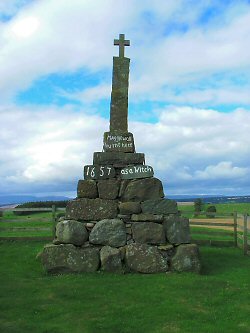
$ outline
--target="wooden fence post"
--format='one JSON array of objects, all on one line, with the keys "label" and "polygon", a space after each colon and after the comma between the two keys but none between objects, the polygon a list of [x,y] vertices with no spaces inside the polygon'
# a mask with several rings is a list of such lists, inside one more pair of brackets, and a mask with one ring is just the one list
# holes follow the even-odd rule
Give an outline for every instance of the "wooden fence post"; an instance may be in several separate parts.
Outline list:
[{"label": "wooden fence post", "polygon": [[233,214],[234,218],[234,245],[236,248],[238,244],[237,243],[237,213],[235,210]]},{"label": "wooden fence post", "polygon": [[53,239],[55,238],[56,224],[56,206],[54,205],[52,205],[52,235]]},{"label": "wooden fence post", "polygon": [[243,234],[243,251],[244,255],[247,255],[248,249],[248,244],[247,229],[247,222],[248,214],[245,213],[244,216]]}]

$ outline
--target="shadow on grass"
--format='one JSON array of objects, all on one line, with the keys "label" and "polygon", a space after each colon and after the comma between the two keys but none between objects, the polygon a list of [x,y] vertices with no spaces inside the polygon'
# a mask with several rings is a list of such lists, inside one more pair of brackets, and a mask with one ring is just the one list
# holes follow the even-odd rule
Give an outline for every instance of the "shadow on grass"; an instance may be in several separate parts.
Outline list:
[{"label": "shadow on grass", "polygon": [[232,247],[233,248],[204,247],[200,247],[202,267],[202,275],[219,275],[230,274],[234,271],[243,268],[248,258],[245,257],[240,249]]}]

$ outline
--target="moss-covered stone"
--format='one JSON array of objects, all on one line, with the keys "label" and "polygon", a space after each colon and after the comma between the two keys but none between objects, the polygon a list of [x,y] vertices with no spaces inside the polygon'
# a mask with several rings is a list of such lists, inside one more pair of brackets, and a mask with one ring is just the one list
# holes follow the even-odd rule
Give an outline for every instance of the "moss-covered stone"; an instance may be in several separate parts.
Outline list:
[{"label": "moss-covered stone", "polygon": [[87,241],[88,237],[88,233],[84,225],[80,222],[72,220],[66,220],[59,222],[56,226],[56,239],[59,243],[63,243],[67,244],[68,243],[73,244],[78,246],[82,245]]},{"label": "moss-covered stone", "polygon": [[163,257],[157,247],[145,244],[132,243],[132,244],[127,245],[125,259],[127,268],[132,272],[147,273],[156,273],[165,272],[168,270],[168,266],[167,259]]},{"label": "moss-covered stone", "polygon": [[132,225],[132,229],[133,239],[138,243],[154,244],[154,245],[158,244],[162,244],[166,242],[165,233],[162,224],[155,223],[151,222],[142,222],[140,223],[133,223]]},{"label": "moss-covered stone", "polygon": [[120,185],[120,180],[116,179],[111,179],[109,180],[104,180],[98,181],[98,187],[99,197],[102,199],[106,199],[113,200],[117,198],[118,196]]},{"label": "moss-covered stone", "polygon": [[126,228],[124,223],[119,219],[105,219],[103,220],[98,222],[94,227],[91,232],[89,236],[89,239],[90,243],[98,245],[108,245],[112,247],[120,247],[125,245],[126,243]]},{"label": "moss-covered stone", "polygon": [[199,250],[197,245],[195,244],[183,244],[178,246],[176,252],[171,261],[171,268],[173,271],[180,272],[192,272],[200,274],[201,270],[201,266]]},{"label": "moss-covered stone", "polygon": [[90,272],[94,272],[98,270],[100,264],[99,251],[97,248],[80,248],[70,244],[52,245],[52,244],[44,247],[42,252],[39,257],[45,270],[49,273],[71,273]]},{"label": "moss-covered stone", "polygon": [[77,192],[77,197],[80,198],[89,198],[93,199],[98,197],[98,194],[96,182],[93,180],[80,180],[78,181]]},{"label": "moss-covered stone", "polygon": [[101,220],[107,218],[116,218],[117,214],[118,203],[114,200],[109,200],[97,198],[98,199],[90,199],[84,198],[82,199],[76,199],[71,201],[67,204],[65,217],[68,219],[72,219],[82,221],[96,221]]},{"label": "moss-covered stone", "polygon": [[155,199],[159,199],[164,197],[163,187],[161,182],[159,179],[152,177],[153,178],[138,179],[130,181],[127,186],[121,198],[122,201],[142,201]]}]

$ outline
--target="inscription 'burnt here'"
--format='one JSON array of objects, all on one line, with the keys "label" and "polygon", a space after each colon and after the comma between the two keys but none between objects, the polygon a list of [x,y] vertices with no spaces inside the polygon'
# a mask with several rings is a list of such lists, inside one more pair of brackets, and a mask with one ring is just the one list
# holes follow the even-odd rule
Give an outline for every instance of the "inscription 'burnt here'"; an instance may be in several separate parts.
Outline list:
[{"label": "inscription 'burnt here'", "polygon": [[113,134],[109,132],[105,132],[107,133],[104,133],[104,143],[103,147],[104,151],[113,151],[130,152],[134,152],[135,148],[134,145],[134,141],[132,133],[120,134]]}]

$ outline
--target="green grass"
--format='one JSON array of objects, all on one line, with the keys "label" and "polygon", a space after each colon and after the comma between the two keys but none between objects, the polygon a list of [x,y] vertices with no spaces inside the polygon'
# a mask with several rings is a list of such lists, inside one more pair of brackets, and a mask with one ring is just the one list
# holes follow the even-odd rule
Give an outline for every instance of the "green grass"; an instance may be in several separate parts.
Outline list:
[{"label": "green grass", "polygon": [[[30,215],[19,216],[10,211],[5,211],[3,218],[0,219],[0,237],[34,237],[38,236],[41,237],[45,237],[52,236],[52,229],[51,212],[42,212],[34,213]],[[15,228],[18,227],[24,227],[28,228],[32,227],[41,228],[45,227],[50,229],[46,231],[41,230],[36,231],[22,230],[16,231],[18,230],[10,231],[6,228]],[[7,230],[3,230],[3,228]]]},{"label": "green grass", "polygon": [[[228,203],[224,204],[210,204],[215,206],[217,210],[217,214],[225,214],[232,213],[235,211],[241,214],[247,213],[250,214],[250,203]],[[194,207],[189,205],[182,205],[184,206],[179,206],[179,210],[181,211],[183,215],[190,218],[194,218]],[[204,211],[211,205],[205,204],[203,210]],[[206,215],[200,215],[196,218],[206,218]]]},{"label": "green grass", "polygon": [[250,268],[250,258],[242,255],[240,250],[232,248],[213,248],[201,247],[201,255],[203,268],[202,275],[186,274],[118,275],[98,273],[94,274],[47,276],[43,271],[39,262],[35,260],[35,255],[42,249],[43,243],[8,243],[2,242],[1,247],[1,261],[2,273],[0,277],[1,289],[1,300],[0,304],[1,318],[0,331],[4,333],[140,333],[190,333],[226,333],[249,333],[250,321],[250,306],[249,302],[250,292],[249,278]]}]

